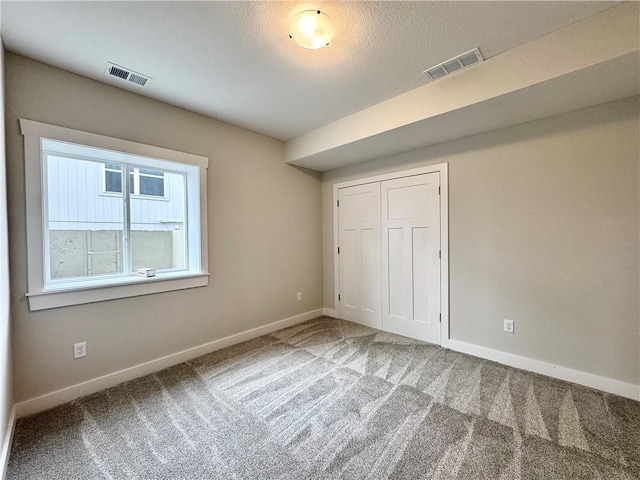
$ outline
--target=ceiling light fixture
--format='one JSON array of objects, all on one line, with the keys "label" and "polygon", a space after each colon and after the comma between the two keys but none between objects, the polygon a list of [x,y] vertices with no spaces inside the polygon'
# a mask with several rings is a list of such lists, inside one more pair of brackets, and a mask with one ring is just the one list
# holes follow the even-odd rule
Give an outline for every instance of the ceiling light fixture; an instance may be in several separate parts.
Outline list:
[{"label": "ceiling light fixture", "polygon": [[319,10],[308,10],[297,14],[292,20],[289,26],[289,37],[295,40],[302,47],[308,49],[318,49],[328,45],[332,40],[334,33],[334,28],[327,15]]}]

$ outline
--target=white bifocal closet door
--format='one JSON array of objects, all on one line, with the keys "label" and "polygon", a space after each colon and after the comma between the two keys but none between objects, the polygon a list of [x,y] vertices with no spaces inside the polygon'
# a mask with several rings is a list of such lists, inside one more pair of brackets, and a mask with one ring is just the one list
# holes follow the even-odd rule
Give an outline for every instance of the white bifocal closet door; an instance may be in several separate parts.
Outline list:
[{"label": "white bifocal closet door", "polygon": [[376,328],[381,328],[381,294],[380,272],[381,268],[380,243],[380,182],[339,189],[338,195],[339,204],[338,211],[339,238],[340,312],[341,318]]},{"label": "white bifocal closet door", "polygon": [[440,345],[440,222],[439,173],[435,172],[381,182],[382,244],[382,329],[388,331]]}]

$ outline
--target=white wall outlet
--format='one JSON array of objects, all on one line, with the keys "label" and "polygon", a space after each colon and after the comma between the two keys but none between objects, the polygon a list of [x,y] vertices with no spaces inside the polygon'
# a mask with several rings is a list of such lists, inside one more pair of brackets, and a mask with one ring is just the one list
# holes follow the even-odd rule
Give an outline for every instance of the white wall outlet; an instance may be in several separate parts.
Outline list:
[{"label": "white wall outlet", "polygon": [[82,343],[77,343],[73,345],[74,359],[85,357],[86,357],[87,353],[86,346],[86,342],[80,342]]},{"label": "white wall outlet", "polygon": [[508,333],[514,333],[514,320],[512,320],[504,319],[504,331]]},{"label": "white wall outlet", "polygon": [[296,301],[299,302],[302,300],[302,292],[297,292],[296,297]]}]

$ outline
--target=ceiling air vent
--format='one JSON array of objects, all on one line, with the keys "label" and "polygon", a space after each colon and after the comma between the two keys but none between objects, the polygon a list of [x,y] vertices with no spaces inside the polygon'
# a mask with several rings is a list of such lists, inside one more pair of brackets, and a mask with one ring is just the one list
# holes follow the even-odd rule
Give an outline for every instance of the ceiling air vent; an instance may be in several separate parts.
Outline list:
[{"label": "ceiling air vent", "polygon": [[149,79],[148,77],[143,76],[133,73],[131,73],[128,80],[139,85],[144,86],[145,86]]},{"label": "ceiling air vent", "polygon": [[138,85],[141,86],[146,86],[152,78],[139,73],[138,73],[126,68],[109,62],[105,70],[107,74]]},{"label": "ceiling air vent", "polygon": [[483,62],[484,60],[478,48],[476,48],[428,69],[423,72],[432,80],[436,80],[450,74],[476,64]]}]

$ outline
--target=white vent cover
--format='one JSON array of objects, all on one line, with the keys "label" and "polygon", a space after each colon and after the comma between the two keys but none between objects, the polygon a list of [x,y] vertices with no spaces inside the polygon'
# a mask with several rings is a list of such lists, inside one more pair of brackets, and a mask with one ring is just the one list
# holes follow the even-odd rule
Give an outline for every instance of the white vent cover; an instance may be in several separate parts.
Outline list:
[{"label": "white vent cover", "polygon": [[151,78],[147,76],[133,71],[124,67],[108,62],[105,71],[106,74],[125,80],[143,87],[148,85]]},{"label": "white vent cover", "polygon": [[484,61],[479,49],[480,48],[476,48],[428,69],[423,72],[432,80],[436,80],[459,70],[461,70]]}]

